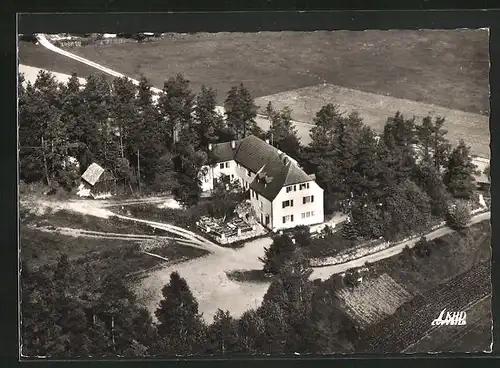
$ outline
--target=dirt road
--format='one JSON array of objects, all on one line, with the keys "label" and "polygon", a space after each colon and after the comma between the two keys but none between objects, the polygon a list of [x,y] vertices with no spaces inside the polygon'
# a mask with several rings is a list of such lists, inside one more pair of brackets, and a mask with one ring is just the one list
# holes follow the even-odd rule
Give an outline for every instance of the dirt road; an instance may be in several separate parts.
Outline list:
[{"label": "dirt road", "polygon": [[[412,248],[419,239],[419,237],[393,246],[387,249],[381,251],[352,261],[337,265],[321,267],[315,268],[311,276],[312,279],[328,279],[331,275],[344,272],[351,268],[359,267],[363,266],[366,262],[373,263],[383,259],[391,257],[400,253],[407,246]],[[447,227],[443,227],[427,234],[426,238],[430,240],[441,237],[454,231]],[[469,225],[474,224],[489,219],[491,214],[490,212],[486,212],[477,215],[473,217]]]},{"label": "dirt road", "polygon": [[[186,279],[194,295],[198,301],[200,310],[204,315],[205,319],[210,323],[218,308],[229,310],[234,317],[238,317],[248,309],[258,307],[268,288],[269,283],[236,282],[229,279],[225,272],[261,269],[262,264],[258,258],[263,256],[265,248],[271,245],[271,238],[264,238],[248,242],[243,248],[236,249],[224,248],[190,231],[173,225],[134,218],[118,215],[119,218],[145,223],[151,226],[168,231],[187,242],[186,246],[197,246],[212,252],[209,255],[174,265],[167,265],[163,268],[151,272],[137,284],[135,290],[139,297],[140,302],[152,312],[157,308],[158,303],[162,296],[161,291],[162,287],[169,282],[171,272],[176,271]],[[362,266],[367,262],[373,262],[393,256],[401,252],[407,244],[410,248],[418,239],[399,244],[385,250],[344,264],[320,268],[315,268],[311,278],[318,278],[325,279],[334,274],[343,272],[350,268]],[[117,214],[99,206],[99,201],[86,201],[62,202],[39,201],[31,207],[44,206],[53,210],[64,209],[83,214],[106,218]],[[431,239],[450,233],[451,229],[443,228],[430,233],[427,237]],[[470,223],[476,223],[490,218],[490,212],[476,215]],[[111,236],[120,236],[120,234],[115,234]]]}]

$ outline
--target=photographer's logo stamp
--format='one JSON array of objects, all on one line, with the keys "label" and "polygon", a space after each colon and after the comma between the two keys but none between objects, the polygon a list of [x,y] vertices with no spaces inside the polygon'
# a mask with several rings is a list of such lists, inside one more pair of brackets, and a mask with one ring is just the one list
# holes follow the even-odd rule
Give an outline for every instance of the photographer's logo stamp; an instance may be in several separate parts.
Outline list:
[{"label": "photographer's logo stamp", "polygon": [[448,325],[455,326],[466,325],[466,316],[467,318],[466,312],[462,311],[458,312],[446,312],[446,308],[441,311],[441,312],[437,318],[432,321],[431,326],[437,326]]}]

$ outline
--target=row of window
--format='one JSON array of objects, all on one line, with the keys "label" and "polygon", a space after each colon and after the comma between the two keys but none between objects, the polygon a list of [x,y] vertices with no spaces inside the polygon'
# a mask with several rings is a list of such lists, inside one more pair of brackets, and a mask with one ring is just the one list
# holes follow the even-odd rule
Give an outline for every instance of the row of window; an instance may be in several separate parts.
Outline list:
[{"label": "row of window", "polygon": [[221,168],[219,169],[229,168],[230,166],[230,162],[226,162],[224,163],[220,163],[219,167]]},{"label": "row of window", "polygon": [[[282,217],[283,224],[285,224],[289,222],[293,222],[294,220],[294,215],[287,215]],[[303,219],[307,218],[314,217],[315,213],[314,211],[308,211],[301,214],[301,218]]]},{"label": "row of window", "polygon": [[[314,195],[309,195],[311,196],[307,196],[303,197],[303,204],[311,203],[314,202]],[[291,207],[293,207],[294,203],[294,201],[292,200],[286,200],[282,202],[282,208]]]},{"label": "row of window", "polygon": [[314,217],[315,213],[314,211],[308,211],[306,212],[301,214],[301,218],[303,219],[307,218]]},{"label": "row of window", "polygon": [[[292,191],[297,191],[297,185],[294,185],[286,187],[286,193],[288,193]],[[299,190],[309,189],[310,186],[308,185],[311,183],[301,183],[303,184],[299,184]]]}]

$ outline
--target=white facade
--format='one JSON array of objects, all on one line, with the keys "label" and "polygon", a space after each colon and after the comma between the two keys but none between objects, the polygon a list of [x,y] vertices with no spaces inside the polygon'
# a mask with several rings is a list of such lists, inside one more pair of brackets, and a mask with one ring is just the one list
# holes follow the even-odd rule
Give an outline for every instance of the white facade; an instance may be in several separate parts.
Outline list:
[{"label": "white facade", "polygon": [[296,184],[288,186],[282,188],[272,204],[272,229],[279,229],[292,228],[301,225],[312,225],[324,222],[323,201],[323,190],[314,180],[306,183]]},{"label": "white facade", "polygon": [[[273,231],[290,228],[302,225],[310,226],[324,222],[323,201],[323,190],[313,179],[303,172],[293,179],[293,175],[297,175],[297,168],[289,169],[293,173],[291,178],[280,176],[284,184],[278,184],[279,193],[273,189],[266,194],[266,189],[259,189],[259,185],[251,185],[266,164],[255,173],[235,159],[227,161],[221,161],[211,166],[207,165],[202,168],[200,175],[203,191],[211,191],[214,187],[214,181],[222,175],[227,175],[233,180],[238,180],[242,188],[246,191],[248,190],[250,199],[257,221],[268,229]],[[291,158],[283,162],[283,165],[297,165],[296,161]],[[271,153],[279,156],[280,163],[282,159],[282,151],[276,150]],[[265,172],[266,177],[273,179],[273,172]],[[229,158],[232,152],[226,150],[223,157]],[[264,151],[269,148],[260,146],[255,148]],[[233,140],[230,149],[237,150]],[[295,181],[304,181],[297,184],[285,185]],[[278,171],[283,172],[278,163]],[[266,197],[258,191],[262,190]],[[209,150],[213,149],[210,144]],[[249,166],[253,162],[249,161]],[[258,166],[254,164],[254,169]]]},{"label": "white facade", "polygon": [[238,178],[234,175],[236,175],[236,162],[233,160],[218,163],[212,166],[207,165],[203,166],[200,172],[200,177],[202,184],[202,191],[209,191],[213,190],[214,186],[214,179],[218,179],[222,175],[227,175],[233,179]]}]

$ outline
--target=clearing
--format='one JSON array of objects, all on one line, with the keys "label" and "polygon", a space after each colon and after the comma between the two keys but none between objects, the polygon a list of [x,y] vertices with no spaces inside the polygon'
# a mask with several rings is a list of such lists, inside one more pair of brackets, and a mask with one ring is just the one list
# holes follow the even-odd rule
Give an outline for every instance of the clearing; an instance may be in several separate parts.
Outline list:
[{"label": "clearing", "polygon": [[340,307],[359,325],[363,327],[380,322],[385,318],[395,313],[400,306],[411,299],[412,295],[406,291],[403,287],[386,274],[383,274],[376,278],[369,279],[361,283],[358,287],[352,288],[343,288],[337,292]]},{"label": "clearing", "polygon": [[[325,84],[313,86],[262,97],[256,99],[256,103],[264,107],[270,101],[276,108],[281,109],[288,105],[292,110],[292,119],[303,122],[311,122],[321,107],[329,103],[333,103],[339,106],[339,110],[348,114],[352,111],[357,111],[365,124],[371,127],[377,133],[382,133],[388,117],[393,116],[398,110],[407,118],[415,117],[419,125],[424,117],[429,115],[435,117],[440,116],[446,118],[445,128],[449,130],[447,136],[453,145],[457,145],[461,138],[470,145],[472,154],[486,157],[490,157],[490,141],[489,118],[483,115],[445,108],[440,106],[377,94]],[[308,126],[296,126],[298,135],[301,139],[302,144],[307,145],[310,141],[310,137],[303,132]]]},{"label": "clearing", "polygon": [[[151,43],[128,43],[119,45],[87,46],[67,50],[136,79],[143,73],[155,87],[162,88],[165,80],[178,73],[183,73],[190,80],[195,93],[204,84],[215,88],[219,91],[218,102],[222,103],[230,87],[243,81],[256,98],[304,87],[326,83],[363,91],[437,105],[449,108],[487,115],[489,110],[489,33],[484,30],[410,30],[374,31],[348,31],[221,33],[172,34],[159,41]],[[19,61],[23,64],[69,74],[73,71],[84,77],[93,72],[92,68],[54,53],[38,45],[19,41]]]}]

